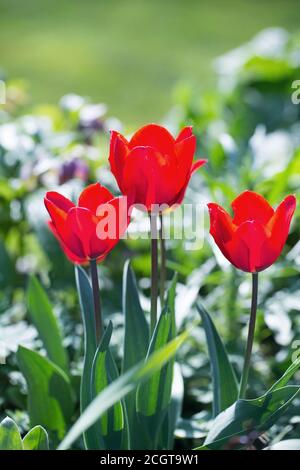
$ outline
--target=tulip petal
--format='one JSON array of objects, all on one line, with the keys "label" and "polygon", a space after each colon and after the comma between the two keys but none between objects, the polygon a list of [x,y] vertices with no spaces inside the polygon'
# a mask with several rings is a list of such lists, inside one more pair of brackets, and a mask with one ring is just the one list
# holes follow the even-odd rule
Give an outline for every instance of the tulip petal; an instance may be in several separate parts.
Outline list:
[{"label": "tulip petal", "polygon": [[178,169],[177,180],[180,181],[179,188],[181,189],[187,178],[190,174],[193,160],[196,149],[196,137],[193,135],[183,140],[182,140],[175,144],[175,152],[177,159],[177,167]]},{"label": "tulip petal", "polygon": [[101,260],[100,258],[104,259],[107,255],[115,246],[124,235],[130,222],[129,210],[130,208],[127,203],[128,201],[126,196],[121,196],[114,199],[107,203],[102,206],[102,214],[107,212],[106,219],[107,217],[108,225],[105,220],[104,232],[102,231],[103,225],[103,218],[100,218],[97,229],[97,236],[104,240],[106,244],[106,248],[105,250],[97,261]]},{"label": "tulip petal", "polygon": [[67,245],[63,242],[56,229],[54,225],[50,220],[49,223],[49,227],[61,246],[62,249],[71,262],[78,264],[86,264],[88,260],[84,257],[79,257],[77,254],[72,252]]},{"label": "tulip petal", "polygon": [[230,252],[231,258],[231,262],[238,268],[247,272],[257,272],[261,265],[262,248],[267,238],[267,233],[265,227],[259,222],[251,220],[242,223],[235,232],[233,237],[226,246],[227,250]]},{"label": "tulip petal", "polygon": [[208,203],[211,224],[210,225],[210,232],[224,256],[237,268],[247,272],[255,272],[260,259],[260,249],[266,238],[266,234],[262,225],[254,221],[247,221],[238,227],[235,226],[229,214],[218,204]]},{"label": "tulip petal", "polygon": [[187,188],[187,187],[194,172],[202,166],[208,161],[204,159],[196,161],[192,166],[190,172],[183,186],[179,192],[173,200],[170,205],[180,205],[182,202],[184,198]]},{"label": "tulip petal", "polygon": [[[80,258],[84,257],[82,246],[80,241],[77,237],[72,231],[67,223],[68,213],[75,208],[75,205],[70,201],[59,194],[54,192],[48,192],[44,200],[45,205],[51,218],[52,223],[51,228],[55,228],[56,233],[61,242],[65,245],[75,254]],[[64,211],[68,208],[69,208],[68,212]],[[53,202],[54,200],[58,205]]]},{"label": "tulip petal", "polygon": [[210,232],[219,248],[225,257],[231,262],[230,252],[227,250],[226,245],[232,238],[236,229],[232,222],[231,216],[219,205],[214,203],[209,203],[208,205],[210,220]]},{"label": "tulip petal", "polygon": [[49,200],[52,204],[51,203],[52,208],[54,206],[61,212],[67,213],[74,205],[70,200],[59,193],[54,191],[48,191],[46,194],[45,199],[44,199],[46,207],[47,207],[47,203]]},{"label": "tulip petal", "polygon": [[89,259],[94,259],[101,255],[107,248],[107,244],[101,240],[97,236],[97,225],[99,221],[97,217],[89,210],[85,208],[79,207],[74,207],[68,214],[67,223],[68,225],[81,242],[83,248],[84,256]]},{"label": "tulip petal", "polygon": [[[67,247],[75,255],[79,258],[85,258],[85,256],[81,241],[77,236],[72,230],[72,229],[67,222],[67,219],[59,220],[56,218],[54,223],[54,219],[52,219],[51,224],[51,228],[55,227],[55,231],[57,236],[63,245]],[[54,234],[54,230],[53,231]]]},{"label": "tulip petal", "polygon": [[132,149],[136,147],[145,146],[154,148],[162,154],[173,155],[174,151],[174,145],[175,141],[173,137],[168,130],[161,126],[154,124],[149,124],[139,129],[132,137],[129,143],[129,147]]},{"label": "tulip petal", "polygon": [[115,177],[120,189],[123,193],[122,184],[122,178],[123,170],[126,159],[129,152],[128,143],[126,139],[119,133],[115,131],[112,131],[110,141],[110,150],[109,159],[111,170]]},{"label": "tulip petal", "polygon": [[80,207],[86,208],[90,210],[95,216],[97,211],[98,206],[109,201],[114,198],[110,191],[103,186],[99,183],[95,183],[90,185],[83,190],[79,198],[78,205]]},{"label": "tulip petal", "polygon": [[192,174],[196,171],[201,167],[206,164],[208,160],[206,159],[201,159],[199,160],[198,160],[192,164],[191,170],[191,174]]},{"label": "tulip petal", "polygon": [[99,205],[97,209],[97,216],[87,209],[79,207],[74,208],[69,212],[67,222],[72,228],[73,231],[81,241],[83,246],[85,256],[90,259],[95,259],[99,260],[104,258],[124,234],[128,226],[130,219],[128,213],[127,200],[124,196],[119,198],[115,198],[105,203]]},{"label": "tulip petal", "polygon": [[263,260],[263,264],[272,265],[281,253],[288,236],[291,221],[296,208],[296,199],[294,195],[289,195],[281,202],[267,226],[268,230],[270,231],[270,235],[264,246],[264,249],[262,254]]},{"label": "tulip petal", "polygon": [[267,224],[272,217],[274,212],[273,208],[269,204],[261,195],[256,193],[252,191],[245,191],[237,197],[231,204],[234,214],[233,220],[234,224],[239,225],[246,221],[254,220],[263,224]]},{"label": "tulip petal", "polygon": [[193,135],[192,132],[192,126],[186,126],[181,130],[176,139],[176,143],[177,143],[190,137]]},{"label": "tulip petal", "polygon": [[130,153],[127,158],[123,174],[123,186],[125,194],[129,194],[134,187],[135,193],[135,203],[145,205],[149,211],[152,204],[167,204],[174,198],[174,194],[178,193],[178,187],[176,166],[173,159],[167,155],[163,155],[151,147],[135,147]]}]

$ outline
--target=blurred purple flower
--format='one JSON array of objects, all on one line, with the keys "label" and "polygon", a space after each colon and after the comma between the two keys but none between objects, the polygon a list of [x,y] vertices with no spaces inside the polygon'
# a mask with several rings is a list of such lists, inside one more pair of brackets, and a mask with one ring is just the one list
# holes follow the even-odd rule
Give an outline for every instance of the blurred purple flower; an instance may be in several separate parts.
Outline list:
[{"label": "blurred purple flower", "polygon": [[84,181],[88,180],[89,173],[89,169],[87,164],[82,160],[78,158],[75,158],[71,160],[62,164],[59,170],[59,184],[62,184],[74,178],[78,178]]}]

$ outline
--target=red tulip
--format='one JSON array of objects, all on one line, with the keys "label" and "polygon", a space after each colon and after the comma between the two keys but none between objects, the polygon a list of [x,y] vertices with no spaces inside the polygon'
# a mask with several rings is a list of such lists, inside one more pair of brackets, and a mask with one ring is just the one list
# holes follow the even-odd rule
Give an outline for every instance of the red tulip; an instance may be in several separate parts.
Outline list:
[{"label": "red tulip", "polygon": [[129,141],[116,131],[111,131],[110,154],[109,158],[111,169],[123,194],[127,195],[131,194],[135,203],[146,206],[147,211],[151,211],[153,205],[168,205],[169,207],[182,202],[189,181],[193,172],[202,166],[207,160],[199,160],[193,163],[196,146],[196,138],[192,133],[192,127],[185,127],[180,133],[176,139],[163,127],[154,124],[150,124],[143,127],[137,131]]},{"label": "red tulip", "polygon": [[127,207],[125,197],[116,198],[104,187],[97,183],[91,185],[84,189],[79,198],[77,207],[68,199],[58,193],[53,191],[47,192],[44,201],[46,207],[51,218],[49,222],[50,228],[60,243],[64,252],[73,263],[84,264],[88,262],[92,259],[99,261],[103,260],[116,244],[125,232],[129,222]]},{"label": "red tulip", "polygon": [[210,232],[219,248],[227,259],[236,267],[247,272],[258,272],[265,269],[274,263],[281,253],[287,238],[292,217],[294,213],[296,205],[296,198],[292,195],[287,196],[281,203],[275,211],[263,197],[255,192],[245,191],[236,198],[231,204],[234,215],[233,219],[220,205],[213,203],[208,204],[210,217]]}]

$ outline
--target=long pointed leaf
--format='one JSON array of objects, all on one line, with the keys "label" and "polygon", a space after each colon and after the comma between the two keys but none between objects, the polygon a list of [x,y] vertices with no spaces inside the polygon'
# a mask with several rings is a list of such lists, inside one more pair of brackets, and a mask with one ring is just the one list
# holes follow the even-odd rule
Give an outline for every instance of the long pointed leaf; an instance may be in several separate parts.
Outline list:
[{"label": "long pointed leaf", "polygon": [[[161,425],[158,441],[158,447],[164,449],[172,449],[178,414],[181,410],[181,401],[183,397],[183,388],[182,377],[178,365],[176,373],[174,375],[174,358],[168,365],[168,374],[166,378],[166,382],[171,384],[171,390],[169,402],[166,410],[166,414]],[[168,289],[165,308],[168,309],[171,314],[171,325],[170,338],[174,338],[176,335],[176,324],[175,307],[176,293],[177,279],[178,277],[176,272]]]},{"label": "long pointed leaf", "polygon": [[140,360],[145,359],[147,353],[149,342],[149,327],[140,303],[135,276],[128,260],[124,265],[123,278],[123,312],[125,319],[125,328],[124,351],[122,373],[137,364]]},{"label": "long pointed leaf", "polygon": [[[82,319],[84,328],[84,361],[81,381],[80,398],[80,404],[81,412],[83,412],[92,400],[91,389],[91,374],[92,366],[96,350],[96,341],[93,296],[91,285],[88,277],[84,270],[80,266],[76,266],[75,271],[75,275],[77,288],[80,302]],[[95,434],[92,429],[91,432],[84,433],[84,441],[87,449],[97,449],[99,444],[98,439],[95,439]]]},{"label": "long pointed leaf", "polygon": [[271,392],[280,388],[281,388],[286,385],[299,368],[300,366],[300,358],[297,358],[289,367],[278,381],[275,383],[273,385],[269,390],[268,392]]},{"label": "long pointed leaf", "polygon": [[49,448],[48,436],[46,430],[41,426],[36,426],[30,430],[25,436],[23,439],[23,442],[24,450],[48,450]]},{"label": "long pointed leaf", "polygon": [[23,446],[22,441],[18,427],[14,421],[11,418],[7,417],[0,423],[0,450],[23,450]]},{"label": "long pointed leaf", "polygon": [[[156,414],[159,421],[161,421],[162,413],[166,409],[170,402],[173,373],[173,367],[174,359],[161,370],[155,374],[146,382],[139,387],[137,393],[137,409],[139,413],[145,416],[152,416]],[[154,332],[151,341],[147,355],[148,358],[154,351],[158,350],[175,337],[175,293],[177,276],[175,274],[169,291],[165,309],[162,312],[158,321]]]},{"label": "long pointed leaf", "polygon": [[[149,345],[149,327],[140,303],[139,296],[135,276],[128,260],[124,265],[123,278],[123,312],[125,320],[124,354],[123,358],[122,371],[123,373],[138,363],[146,358]],[[140,430],[136,409],[136,390],[126,396],[125,400],[127,419],[129,430],[130,447],[134,449],[143,448],[143,434]]]},{"label": "long pointed leaf", "polygon": [[143,361],[129,370],[110,385],[101,393],[97,396],[84,412],[73,426],[58,448],[60,450],[68,449],[79,436],[88,429],[112,406],[137,387],[138,384],[148,379],[154,373],[170,360],[189,335],[191,331],[186,331],[170,342],[160,350],[156,352],[145,362]]},{"label": "long pointed leaf", "polygon": [[211,366],[213,385],[213,415],[216,416],[235,402],[238,397],[238,385],[236,377],[227,355],[225,348],[211,319],[209,315],[202,305],[198,304],[197,307],[202,319],[202,323],[205,331]]},{"label": "long pointed leaf", "polygon": [[17,358],[20,369],[26,380],[28,388],[28,410],[30,418],[30,424],[33,426],[40,424],[49,430],[56,432],[59,438],[63,437],[69,425],[73,410],[73,397],[70,382],[68,376],[57,366],[51,361],[32,350],[19,346],[17,353]]},{"label": "long pointed leaf", "polygon": [[[112,356],[110,352],[109,345],[112,333],[112,323],[110,322],[97,349],[94,360],[92,370],[92,397],[94,398],[106,388],[111,383],[118,378],[118,372]],[[122,438],[122,431],[124,427],[124,420],[122,403],[119,400],[112,408],[107,411],[93,427],[93,429],[96,434],[96,438],[101,438],[103,449],[119,450],[121,448]],[[101,443],[99,447],[101,449]]]},{"label": "long pointed leaf", "polygon": [[67,355],[62,343],[62,337],[57,320],[53,312],[52,307],[46,293],[36,277],[32,276],[29,282],[27,294],[27,303],[30,316],[37,330],[46,350],[50,360],[56,364],[67,373],[69,371]]},{"label": "long pointed leaf", "polygon": [[[231,442],[237,442],[235,438],[238,436],[250,436],[255,430],[258,434],[266,431],[274,424],[285,411],[295,397],[299,395],[300,388],[296,386],[287,386],[266,394],[259,398],[251,400],[239,400],[217,416],[208,434],[203,446],[199,450],[228,448]],[[243,445],[237,443],[237,448]]]}]

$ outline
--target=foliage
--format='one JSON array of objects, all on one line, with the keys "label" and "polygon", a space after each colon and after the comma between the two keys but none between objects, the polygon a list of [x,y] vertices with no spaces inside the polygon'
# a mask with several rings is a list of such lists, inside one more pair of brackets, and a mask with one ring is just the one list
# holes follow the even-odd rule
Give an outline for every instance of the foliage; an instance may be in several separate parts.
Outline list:
[{"label": "foliage", "polygon": [[[97,349],[94,336],[91,286],[85,270],[77,267],[76,274],[47,228],[42,199],[46,190],[60,187],[60,191],[74,199],[86,183],[100,179],[116,193],[116,185],[106,167],[109,120],[99,107],[92,113],[93,106],[87,99],[74,95],[65,96],[58,106],[45,107],[27,115],[20,88],[19,101],[9,101],[0,114],[0,331],[6,363],[0,366],[0,447],[4,449],[44,449],[57,447],[65,437],[62,447],[83,448],[186,448],[235,448],[255,446],[261,433],[266,431],[270,448],[299,446],[300,401],[297,387],[300,325],[299,314],[300,275],[299,206],[283,254],[276,264],[261,274],[258,318],[249,393],[250,400],[238,400],[236,383],[241,373],[250,297],[250,278],[231,268],[210,241],[206,217],[203,226],[204,238],[198,242],[171,240],[167,242],[169,295],[153,337],[149,340],[149,241],[133,238],[122,242],[99,268],[106,333]],[[291,82],[300,77],[299,38],[277,29],[263,33],[247,44],[216,61],[218,85],[214,93],[179,87],[176,92],[176,105],[167,116],[166,123],[176,132],[182,125],[192,124],[198,137],[198,156],[207,156],[209,161],[205,171],[194,175],[186,197],[187,203],[217,201],[227,208],[234,197],[246,188],[261,192],[274,206],[290,192],[299,197],[300,153],[299,128],[300,106],[291,102]],[[135,214],[131,232],[134,236],[147,221],[143,214]],[[122,284],[122,264],[119,259],[131,259],[125,265]],[[161,355],[166,347],[169,354],[167,364]],[[193,328],[189,339],[182,331],[189,330],[191,323]],[[203,323],[193,324],[199,318],[196,299]],[[143,423],[143,433],[137,431],[137,423]],[[174,270],[178,272],[177,281],[173,277]],[[148,437],[155,435],[155,444]]]}]

